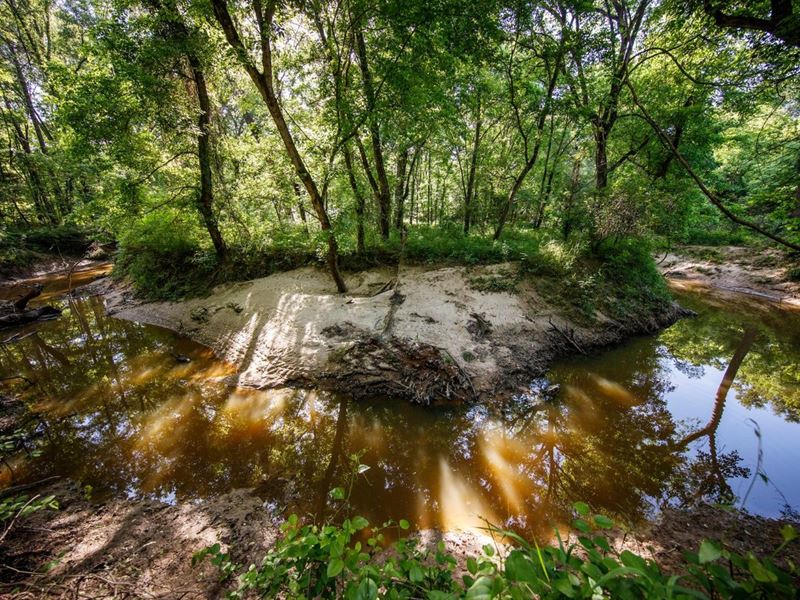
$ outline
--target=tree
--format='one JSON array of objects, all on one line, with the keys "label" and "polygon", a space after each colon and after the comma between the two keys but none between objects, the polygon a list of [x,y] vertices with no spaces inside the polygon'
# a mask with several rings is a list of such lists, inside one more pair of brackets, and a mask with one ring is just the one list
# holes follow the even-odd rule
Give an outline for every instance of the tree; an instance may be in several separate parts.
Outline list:
[{"label": "tree", "polygon": [[300,180],[306,189],[323,231],[327,237],[328,251],[327,256],[328,268],[339,292],[344,293],[347,289],[338,267],[338,245],[323,200],[315,181],[307,169],[288,126],[274,88],[274,79],[271,37],[277,2],[269,0],[263,8],[259,0],[254,0],[252,4],[252,12],[259,36],[262,70],[258,69],[251,59],[229,12],[226,0],[212,0],[214,16],[223,31],[228,42],[258,90],[268,109],[285,147],[288,156]]}]

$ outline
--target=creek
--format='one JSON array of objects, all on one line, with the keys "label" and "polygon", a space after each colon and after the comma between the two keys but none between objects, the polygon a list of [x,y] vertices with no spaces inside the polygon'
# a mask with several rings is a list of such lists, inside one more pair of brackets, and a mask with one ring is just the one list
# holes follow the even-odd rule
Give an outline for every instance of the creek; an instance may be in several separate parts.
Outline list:
[{"label": "creek", "polygon": [[[532,382],[531,391],[502,404],[428,408],[382,398],[355,402],[344,396],[312,390],[258,390],[235,387],[236,371],[205,348],[167,330],[107,317],[100,297],[74,297],[64,292],[108,271],[102,267],[75,274],[66,286],[64,277],[47,278],[45,292],[39,300],[64,309],[61,318],[1,333],[0,378],[6,378],[0,390],[21,400],[5,406],[31,435],[23,448],[4,457],[0,488],[58,475],[78,482],[93,501],[150,498],[170,503],[195,501],[236,488],[252,488],[272,509],[318,514],[325,505],[328,491],[344,481],[352,453],[371,468],[355,482],[349,497],[355,512],[376,523],[405,517],[419,528],[477,528],[486,520],[532,534],[567,519],[572,502],[583,499],[599,511],[634,522],[652,517],[663,506],[688,504],[698,499],[733,503],[761,516],[792,514],[800,507],[800,479],[794,470],[800,458],[800,316],[768,304],[742,299],[732,302],[694,293],[680,293],[678,301],[699,313],[656,335],[636,338],[598,354],[570,358],[554,364],[546,380]],[[556,384],[560,389],[545,401],[538,391]]]}]

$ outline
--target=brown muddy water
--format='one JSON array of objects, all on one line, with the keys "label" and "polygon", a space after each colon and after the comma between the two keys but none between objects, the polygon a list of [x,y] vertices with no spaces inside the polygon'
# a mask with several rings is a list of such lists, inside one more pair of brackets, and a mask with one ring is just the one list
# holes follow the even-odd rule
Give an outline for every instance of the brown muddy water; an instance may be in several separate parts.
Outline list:
[{"label": "brown muddy water", "polygon": [[[572,501],[585,500],[598,510],[635,522],[653,516],[660,507],[706,500],[730,502],[765,517],[791,513],[800,506],[800,316],[760,303],[722,303],[697,295],[680,295],[680,302],[700,313],[655,336],[638,338],[597,355],[560,361],[545,380],[532,383],[532,394],[520,396],[505,405],[431,409],[381,398],[367,403],[312,390],[261,391],[234,387],[235,369],[213,357],[210,351],[169,331],[106,317],[101,299],[48,296],[65,310],[59,319],[0,334],[0,378],[21,375],[28,379],[5,380],[0,391],[20,397],[28,413],[16,415],[34,435],[24,450],[4,457],[0,487],[57,475],[77,481],[93,500],[151,498],[169,502],[195,501],[236,488],[253,488],[269,510],[317,513],[330,489],[343,483],[350,454],[363,451],[360,462],[371,467],[352,489],[353,510],[375,522],[406,517],[418,527],[469,528],[483,525],[481,518],[528,532],[540,531],[565,518]],[[553,383],[562,386],[553,401],[543,402],[534,391]],[[65,292],[64,278],[49,281],[48,292]]]}]

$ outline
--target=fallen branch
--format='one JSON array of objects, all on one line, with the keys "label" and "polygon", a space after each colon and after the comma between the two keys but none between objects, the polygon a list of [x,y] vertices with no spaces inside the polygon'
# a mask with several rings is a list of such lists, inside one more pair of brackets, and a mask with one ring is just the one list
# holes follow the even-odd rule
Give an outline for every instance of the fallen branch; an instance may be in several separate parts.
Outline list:
[{"label": "fallen branch", "polygon": [[16,495],[21,492],[30,490],[55,481],[62,478],[59,476],[51,476],[37,481],[10,487],[0,490],[0,499]]},{"label": "fallen branch", "polygon": [[586,351],[575,341],[574,337],[574,333],[570,332],[569,334],[560,328],[552,322],[552,318],[548,316],[548,322],[551,328],[555,331],[559,333],[568,342],[581,354],[586,355]]},{"label": "fallen branch", "polygon": [[41,294],[44,288],[40,283],[32,288],[25,294],[13,303],[15,309],[20,312],[24,311],[29,301]]}]

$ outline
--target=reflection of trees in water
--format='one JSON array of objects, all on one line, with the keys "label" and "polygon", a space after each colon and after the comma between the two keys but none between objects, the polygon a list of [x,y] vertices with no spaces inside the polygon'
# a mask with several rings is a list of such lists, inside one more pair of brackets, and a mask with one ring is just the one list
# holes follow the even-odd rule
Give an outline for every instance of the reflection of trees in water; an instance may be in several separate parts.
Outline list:
[{"label": "reflection of trees in water", "polygon": [[800,422],[800,353],[800,315],[776,309],[767,305],[754,307],[744,304],[710,308],[708,302],[699,302],[692,296],[681,297],[681,302],[698,311],[699,317],[682,321],[662,333],[659,338],[667,347],[676,367],[691,377],[691,367],[700,368],[704,365],[711,365],[723,370],[740,341],[743,329],[755,329],[759,335],[749,352],[747,361],[740,367],[734,387],[739,401],[745,406],[760,407],[771,406],[776,413],[793,422]]},{"label": "reflection of trees in water", "polygon": [[[109,494],[193,498],[241,487],[253,487],[266,499],[287,501],[293,508],[321,513],[329,489],[341,483],[349,454],[362,450],[370,471],[354,487],[355,509],[373,521],[419,515],[423,525],[438,525],[451,501],[469,500],[509,524],[530,531],[567,518],[573,500],[586,500],[599,510],[636,520],[647,516],[653,502],[691,501],[698,495],[718,499],[729,497],[728,479],[746,475],[737,453],[718,454],[714,436],[728,391],[744,375],[763,342],[743,339],[740,328],[725,329],[719,337],[701,318],[679,324],[666,342],[671,352],[687,338],[680,360],[686,373],[710,360],[728,368],[707,426],[677,442],[677,427],[666,405],[672,365],[663,345],[641,339],[608,360],[575,363],[553,373],[562,386],[558,399],[550,404],[522,397],[501,408],[425,409],[389,401],[362,403],[300,391],[277,392],[233,391],[213,378],[220,366],[193,346],[179,351],[195,358],[190,364],[179,364],[171,357],[176,341],[171,333],[105,317],[99,299],[72,300],[65,317],[39,328],[37,335],[6,347],[0,357],[0,374],[25,373],[42,386],[26,392],[29,403],[39,405],[52,442],[34,475],[54,473],[71,476]],[[690,456],[686,446],[702,437],[710,446]]]},{"label": "reflection of trees in water", "polygon": [[704,438],[708,441],[708,452],[698,450],[694,459],[687,462],[673,477],[675,484],[672,490],[672,495],[681,499],[685,502],[702,498],[707,498],[719,502],[733,503],[735,496],[728,482],[730,479],[749,476],[750,471],[740,465],[741,458],[736,450],[720,454],[717,448],[717,431],[722,417],[729,392],[746,357],[754,344],[757,334],[755,327],[747,326],[725,371],[717,391],[710,419],[703,427],[677,441],[676,450],[680,451],[688,448],[690,444]]}]

